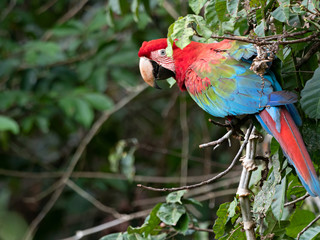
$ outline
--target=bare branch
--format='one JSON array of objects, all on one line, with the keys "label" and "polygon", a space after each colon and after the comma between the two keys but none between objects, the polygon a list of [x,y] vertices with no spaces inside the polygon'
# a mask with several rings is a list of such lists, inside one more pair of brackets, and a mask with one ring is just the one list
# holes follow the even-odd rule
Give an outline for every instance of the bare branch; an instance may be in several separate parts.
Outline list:
[{"label": "bare branch", "polygon": [[199,145],[199,148],[202,148],[211,146],[215,146],[214,149],[218,146],[225,141],[228,141],[232,134],[233,134],[234,130],[229,130],[224,136],[217,140],[207,143],[206,143]]},{"label": "bare branch", "polygon": [[112,208],[109,207],[103,204],[88,193],[85,191],[72,181],[68,179],[67,184],[68,186],[82,197],[92,204],[97,208],[102,211],[106,213],[112,214],[115,218],[119,218],[123,216]]},{"label": "bare branch", "polygon": [[307,37],[293,40],[281,40],[279,39],[287,38],[299,35],[302,35],[310,31],[301,31],[301,32],[282,34],[284,35],[277,35],[266,37],[259,37],[254,39],[250,39],[245,37],[233,36],[223,36],[213,35],[210,37],[218,39],[223,39],[236,40],[244,42],[251,43],[261,46],[262,45],[270,45],[274,43],[276,41],[270,41],[273,40],[278,40],[276,42],[281,45],[285,45],[310,41],[320,41],[319,37],[320,33],[316,32]]},{"label": "bare branch", "polygon": [[78,240],[86,236],[102,231],[107,229],[121,224],[125,222],[127,222],[131,220],[147,216],[150,212],[153,209],[150,209],[141,211],[131,214],[125,215],[119,218],[103,224],[90,228],[82,230],[77,231],[75,235],[67,238],[61,240]]},{"label": "bare branch", "polygon": [[290,202],[285,203],[284,206],[284,207],[288,207],[289,206],[305,199],[310,196],[307,192],[305,195]]},{"label": "bare branch", "polygon": [[227,169],[222,172],[218,174],[214,177],[205,181],[192,185],[179,187],[173,188],[155,188],[146,186],[139,184],[136,186],[141,187],[149,190],[156,191],[163,191],[161,192],[169,191],[169,192],[181,190],[186,189],[191,189],[208,184],[222,177],[228,173],[234,166],[239,159],[244,148],[248,142],[253,126],[251,123],[249,127],[245,136],[245,138],[241,146],[236,155]]}]

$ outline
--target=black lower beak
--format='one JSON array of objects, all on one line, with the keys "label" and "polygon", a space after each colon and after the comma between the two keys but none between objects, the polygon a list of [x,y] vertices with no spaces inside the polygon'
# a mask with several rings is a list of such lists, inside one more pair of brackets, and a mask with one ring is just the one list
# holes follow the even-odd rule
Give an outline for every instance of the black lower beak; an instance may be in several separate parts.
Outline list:
[{"label": "black lower beak", "polygon": [[150,61],[153,67],[153,75],[155,79],[154,87],[158,89],[162,89],[157,85],[156,81],[159,80],[163,80],[167,79],[171,77],[175,77],[175,73],[168,69],[163,67],[154,61],[150,60],[152,61]]}]

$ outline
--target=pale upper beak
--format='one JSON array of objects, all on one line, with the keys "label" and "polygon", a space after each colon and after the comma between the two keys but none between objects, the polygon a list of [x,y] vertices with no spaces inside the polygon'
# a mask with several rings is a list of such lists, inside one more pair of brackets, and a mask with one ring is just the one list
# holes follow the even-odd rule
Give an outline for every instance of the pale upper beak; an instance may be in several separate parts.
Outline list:
[{"label": "pale upper beak", "polygon": [[139,67],[141,75],[144,81],[149,85],[155,88],[161,89],[160,88],[157,84],[156,80],[161,80],[166,79],[170,77],[174,77],[175,74],[171,71],[161,66],[157,63],[156,62],[145,57],[140,57]]}]

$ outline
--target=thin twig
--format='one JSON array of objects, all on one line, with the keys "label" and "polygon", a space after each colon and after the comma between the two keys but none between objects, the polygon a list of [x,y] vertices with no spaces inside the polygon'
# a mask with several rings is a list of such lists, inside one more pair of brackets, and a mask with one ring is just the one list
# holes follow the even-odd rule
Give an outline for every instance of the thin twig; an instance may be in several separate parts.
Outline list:
[{"label": "thin twig", "polygon": [[199,148],[202,148],[212,146],[218,146],[225,141],[226,141],[230,138],[234,131],[233,130],[229,130],[224,136],[217,140],[207,143],[206,143],[199,145]]},{"label": "thin twig", "polygon": [[290,202],[285,203],[284,206],[285,207],[287,207],[300,201],[302,201],[306,199],[306,198],[310,196],[307,192],[305,195]]},{"label": "thin twig", "polygon": [[151,209],[147,209],[149,210],[145,210],[123,216],[119,218],[106,223],[90,228],[82,230],[77,231],[75,235],[61,240],[78,240],[86,236],[102,231],[107,229],[121,224],[128,221],[139,218],[144,217],[150,213]]},{"label": "thin twig", "polygon": [[8,7],[4,9],[4,10],[1,15],[0,21],[2,21],[8,16],[15,6],[17,2],[16,0],[11,0]]},{"label": "thin twig", "polygon": [[31,223],[23,239],[30,240],[34,234],[38,226],[42,220],[52,208],[60,196],[63,191],[64,187],[71,175],[82,154],[89,143],[99,130],[104,122],[114,113],[121,109],[146,88],[147,85],[143,84],[138,87],[136,92],[134,92],[127,97],[123,99],[119,102],[110,110],[103,112],[94,124],[87,134],[82,140],[79,145],[68,166],[66,170],[59,181],[61,187],[56,190],[41,211],[37,216]]},{"label": "thin twig", "polygon": [[68,186],[82,197],[92,204],[97,208],[102,211],[106,213],[112,214],[115,218],[119,218],[123,216],[112,208],[109,207],[103,204],[88,193],[85,191],[72,181],[68,179],[67,184]]},{"label": "thin twig", "polygon": [[234,166],[239,159],[243,150],[247,143],[253,127],[252,124],[251,124],[246,133],[245,138],[239,150],[236,155],[227,169],[222,172],[218,174],[214,177],[205,181],[192,185],[185,186],[173,188],[155,188],[147,186],[141,185],[143,184],[139,184],[136,186],[141,187],[149,190],[156,191],[163,191],[161,192],[169,191],[169,192],[181,190],[186,189],[191,189],[208,184],[222,177],[228,173]]},{"label": "thin twig", "polygon": [[193,230],[206,232],[210,233],[214,233],[215,232],[211,229],[205,229],[193,226],[189,226],[189,229],[193,229]]},{"label": "thin twig", "polygon": [[82,1],[77,1],[75,5],[65,14],[56,22],[59,24],[61,24],[69,20],[70,19],[80,11],[88,1],[89,0],[80,0]]},{"label": "thin twig", "polygon": [[[30,172],[18,171],[12,170],[0,169],[0,175],[21,178],[34,179],[38,180],[39,179],[44,179],[59,178],[65,173],[60,171],[58,172]],[[102,172],[87,172],[73,172],[70,178],[76,178],[99,179],[110,179],[129,180],[126,176],[122,174],[117,174]],[[137,182],[160,183],[180,183],[180,177],[165,177],[147,176],[137,175],[133,177],[132,181]],[[214,176],[214,174],[207,174],[209,175],[189,176],[186,178],[187,183],[196,183],[200,181],[203,181]],[[38,196],[42,199],[43,197]]]},{"label": "thin twig", "polygon": [[[276,38],[271,36],[266,39],[261,37],[259,38],[251,39],[243,37],[233,36],[223,36],[213,35],[210,37],[218,39],[223,39],[236,40],[244,42],[251,43],[258,45],[271,45],[275,42],[270,40]],[[317,32],[307,37],[302,38],[293,40],[289,40],[283,41],[278,38],[285,38],[292,37],[297,35],[301,35],[307,32],[303,31],[298,34],[293,33],[289,34],[284,34],[280,36],[282,37],[278,37],[277,44],[284,45],[305,42],[313,40],[314,41],[320,41],[319,37],[318,39],[319,33]]]},{"label": "thin twig", "polygon": [[320,215],[318,215],[315,219],[308,224],[305,228],[301,230],[297,236],[297,240],[299,240],[302,234],[307,230],[316,222],[320,219]]},{"label": "thin twig", "polygon": [[162,4],[163,4],[163,8],[169,13],[169,16],[170,14],[172,18],[177,19],[178,19],[180,15],[179,14],[172,5],[171,3],[165,0],[164,0]]},{"label": "thin twig", "polygon": [[41,14],[46,11],[54,5],[58,0],[52,0],[46,3],[46,4],[42,6],[37,10],[37,14]]},{"label": "thin twig", "polygon": [[296,65],[296,69],[300,69],[304,63],[305,64],[316,52],[320,51],[320,42],[315,42],[317,43],[312,43],[312,45],[308,51],[300,60],[301,61],[298,61]]}]

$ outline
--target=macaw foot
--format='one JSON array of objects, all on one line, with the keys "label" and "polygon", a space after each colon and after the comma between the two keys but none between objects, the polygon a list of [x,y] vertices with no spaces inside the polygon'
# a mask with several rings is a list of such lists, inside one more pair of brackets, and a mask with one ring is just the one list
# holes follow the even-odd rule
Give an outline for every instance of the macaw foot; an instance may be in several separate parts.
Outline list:
[{"label": "macaw foot", "polygon": [[243,118],[239,118],[232,116],[228,116],[225,121],[225,123],[223,123],[217,122],[211,119],[209,119],[210,122],[218,126],[224,127],[228,129],[226,130],[231,130],[233,131],[232,136],[236,138],[236,139],[243,140],[244,138],[244,134],[241,128],[248,120],[249,118],[249,116],[244,116]]}]

